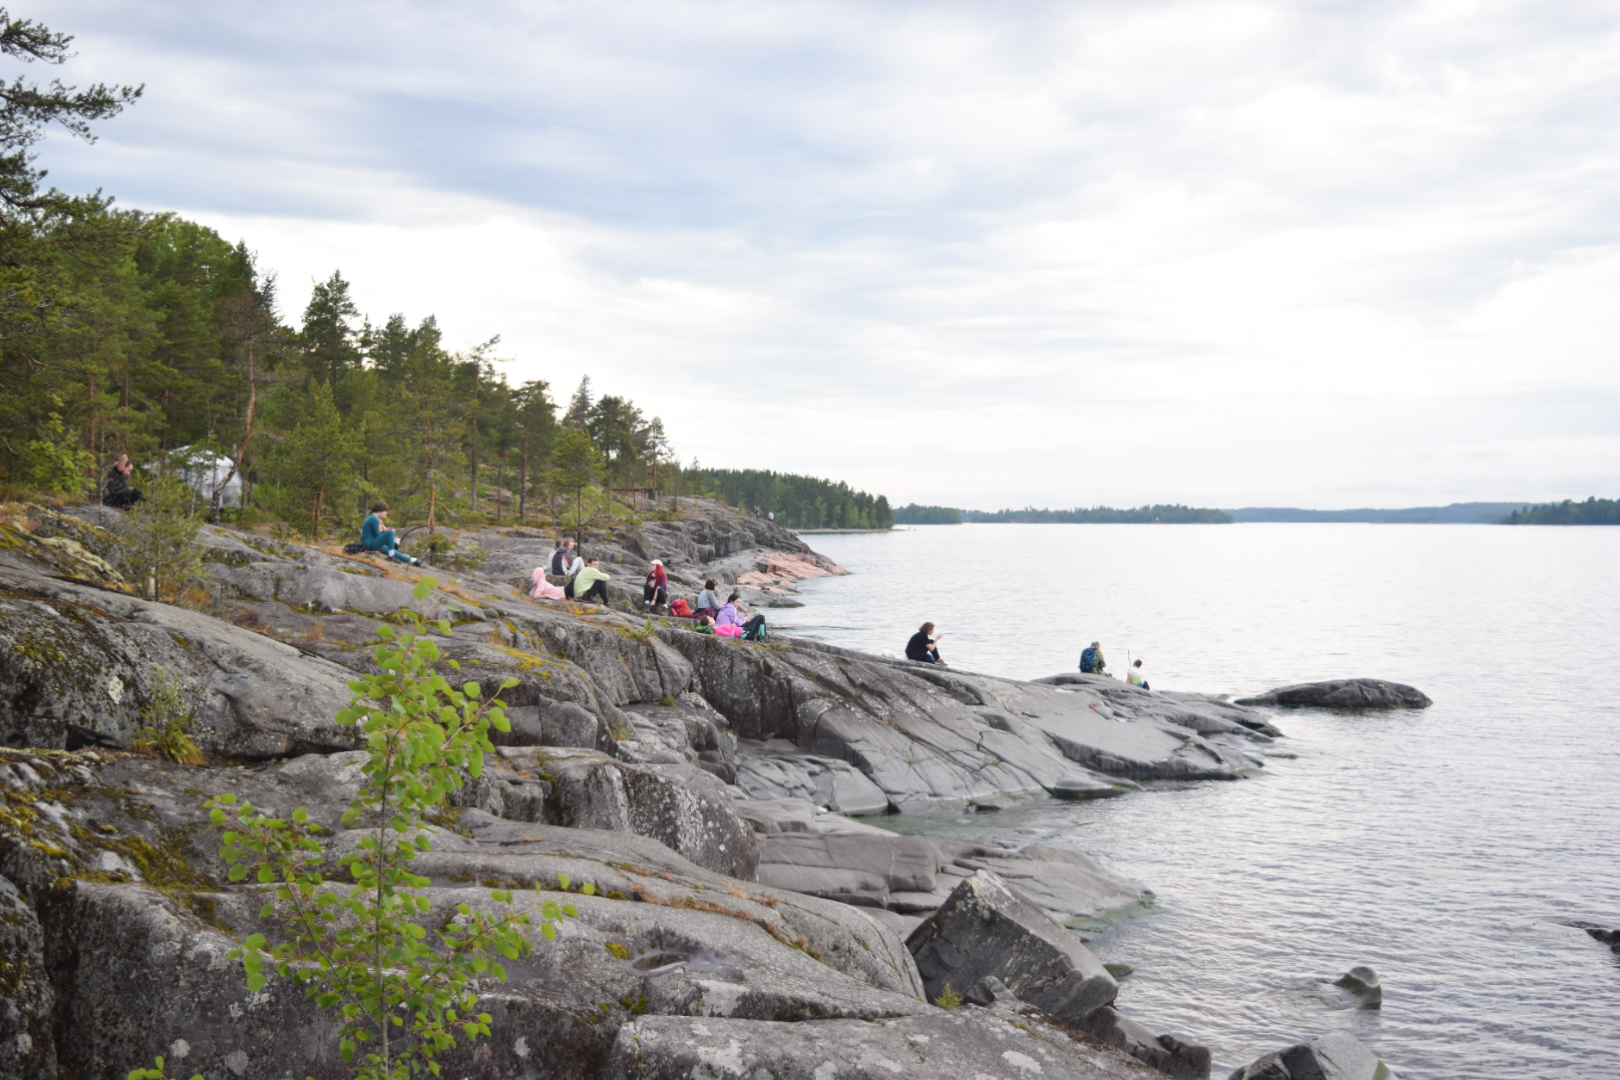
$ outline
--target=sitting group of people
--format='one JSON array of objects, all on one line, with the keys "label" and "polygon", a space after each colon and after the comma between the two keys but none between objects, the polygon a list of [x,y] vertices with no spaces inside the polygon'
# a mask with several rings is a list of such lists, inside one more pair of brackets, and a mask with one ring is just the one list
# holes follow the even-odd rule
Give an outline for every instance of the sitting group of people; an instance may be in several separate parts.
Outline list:
[{"label": "sitting group of people", "polygon": [[[1081,652],[1079,667],[1081,672],[1113,677],[1106,669],[1106,662],[1101,649],[1100,642],[1095,641]],[[1131,662],[1127,670],[1126,680],[1128,684],[1146,690],[1150,689],[1143,671],[1143,661],[1139,658]]]},{"label": "sitting group of people", "polygon": [[[597,558],[583,559],[575,553],[573,539],[566,539],[559,542],[550,559],[547,567],[536,568],[532,574],[533,588],[530,595],[537,599],[566,599],[605,604],[609,602],[608,584],[612,576],[601,570]],[[551,574],[565,579],[562,586],[552,584],[547,578],[548,570]]]},{"label": "sitting group of people", "polygon": [[[723,603],[719,600],[717,580],[709,579],[693,603],[681,598],[669,599],[670,578],[661,559],[653,559],[643,584],[643,605],[654,614],[665,608],[672,617],[693,619],[697,632],[762,641],[766,634],[765,617],[760,614],[746,616],[740,607],[741,593],[734,590]],[[533,570],[531,596],[536,599],[565,599],[608,603],[607,584],[611,577],[599,569],[597,558],[582,560],[575,552],[575,540],[562,539],[554,551],[547,566]],[[551,582],[551,577],[561,577],[564,583],[560,586]]]}]

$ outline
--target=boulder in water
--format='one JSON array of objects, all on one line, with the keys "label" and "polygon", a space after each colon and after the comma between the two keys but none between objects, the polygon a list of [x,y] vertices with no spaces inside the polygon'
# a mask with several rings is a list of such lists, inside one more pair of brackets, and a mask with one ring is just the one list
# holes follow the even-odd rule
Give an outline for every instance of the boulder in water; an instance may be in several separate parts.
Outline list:
[{"label": "boulder in water", "polygon": [[1236,704],[1247,706],[1265,705],[1335,709],[1374,709],[1427,708],[1433,701],[1420,691],[1408,685],[1378,679],[1356,678],[1297,684],[1271,689],[1260,695],[1237,700]]},{"label": "boulder in water", "polygon": [[1210,1075],[1211,1053],[1207,1047],[1181,1039],[1173,1035],[1156,1035],[1143,1025],[1124,1016],[1110,1006],[1103,1006],[1092,1011],[1076,1025],[1082,1031],[1128,1054],[1164,1074],[1182,1080],[1203,1080]]},{"label": "boulder in water", "polygon": [[1333,1032],[1264,1056],[1230,1074],[1229,1080],[1398,1080],[1397,1074],[1347,1032]]},{"label": "boulder in water", "polygon": [[1369,967],[1356,965],[1332,984],[1346,991],[1358,1002],[1358,1008],[1369,1009],[1380,1009],[1382,1002],[1382,990],[1377,974]]}]

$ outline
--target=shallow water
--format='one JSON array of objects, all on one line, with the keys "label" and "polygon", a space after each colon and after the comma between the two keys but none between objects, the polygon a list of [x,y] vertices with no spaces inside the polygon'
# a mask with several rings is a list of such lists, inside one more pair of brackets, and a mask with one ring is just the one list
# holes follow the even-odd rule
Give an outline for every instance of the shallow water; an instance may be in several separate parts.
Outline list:
[{"label": "shallow water", "polygon": [[[886,535],[813,535],[812,545],[856,573],[803,586],[804,609],[771,612],[781,631],[873,651],[898,650],[925,618],[940,624],[944,659],[964,669],[1031,678],[1074,669],[1080,647],[1098,638],[1115,673],[1139,655],[1155,688],[1244,695],[1289,682],[1366,674],[1415,684],[1436,701],[1429,710],[1365,715],[1281,713],[1282,739],[1261,777],[1232,783],[1159,784],[1129,797],[1090,803],[1036,801],[995,814],[934,813],[877,820],[903,831],[1036,836],[1098,854],[1158,893],[1155,905],[1102,931],[1091,946],[1104,959],[1137,965],[1121,989],[1121,1009],[1157,1030],[1177,1031],[1212,1046],[1219,1076],[1269,1050],[1326,1030],[1350,1029],[1406,1078],[1620,1077],[1620,957],[1558,920],[1620,921],[1620,528],[1353,525],[1113,526],[1001,525],[930,526]],[[1319,986],[1357,963],[1373,965],[1385,983],[1381,1012],[1341,1010]]]}]

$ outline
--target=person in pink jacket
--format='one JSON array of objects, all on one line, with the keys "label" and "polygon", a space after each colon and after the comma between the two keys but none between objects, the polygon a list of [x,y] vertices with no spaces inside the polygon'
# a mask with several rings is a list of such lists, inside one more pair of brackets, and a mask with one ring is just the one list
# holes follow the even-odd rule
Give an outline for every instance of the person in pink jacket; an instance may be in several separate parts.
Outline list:
[{"label": "person in pink jacket", "polygon": [[532,575],[533,589],[530,594],[534,599],[553,599],[558,600],[565,599],[565,592],[563,587],[550,584],[546,576],[546,567],[535,568]]}]

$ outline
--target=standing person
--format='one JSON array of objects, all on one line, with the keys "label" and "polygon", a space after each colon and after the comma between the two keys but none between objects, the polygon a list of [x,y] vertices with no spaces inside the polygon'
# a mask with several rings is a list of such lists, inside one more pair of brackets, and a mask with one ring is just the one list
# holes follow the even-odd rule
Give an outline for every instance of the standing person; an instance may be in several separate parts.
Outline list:
[{"label": "standing person", "polygon": [[606,606],[609,602],[607,583],[611,580],[610,576],[598,569],[598,558],[591,558],[572,580],[574,598],[583,601],[591,601],[595,596],[600,603]]},{"label": "standing person", "polygon": [[1150,689],[1142,669],[1143,661],[1137,658],[1127,670],[1127,684],[1137,686],[1145,690]]},{"label": "standing person", "polygon": [[1099,642],[1094,641],[1091,645],[1082,651],[1079,665],[1081,673],[1089,673],[1107,676],[1105,661]]},{"label": "standing person", "polygon": [[654,559],[650,565],[649,570],[644,586],[644,602],[654,610],[668,602],[668,575],[660,559]]},{"label": "standing person", "polygon": [[112,465],[107,477],[102,502],[106,506],[126,511],[143,498],[141,492],[132,486],[131,479],[134,469],[127,453],[122,453]]},{"label": "standing person", "polygon": [[700,617],[707,616],[711,621],[715,620],[718,616],[721,605],[716,591],[718,582],[714,579],[707,579],[703,590],[698,596],[695,607],[694,615]]},{"label": "standing person", "polygon": [[395,530],[384,528],[389,511],[388,504],[379,500],[372,505],[371,512],[363,523],[360,544],[363,549],[381,554],[385,557],[413,565],[420,565],[421,560],[404,554],[399,549]]},{"label": "standing person", "polygon": [[926,621],[915,634],[909,639],[905,649],[905,654],[908,659],[921,662],[943,664],[938,651],[937,642],[943,635],[934,636],[935,624]]}]

